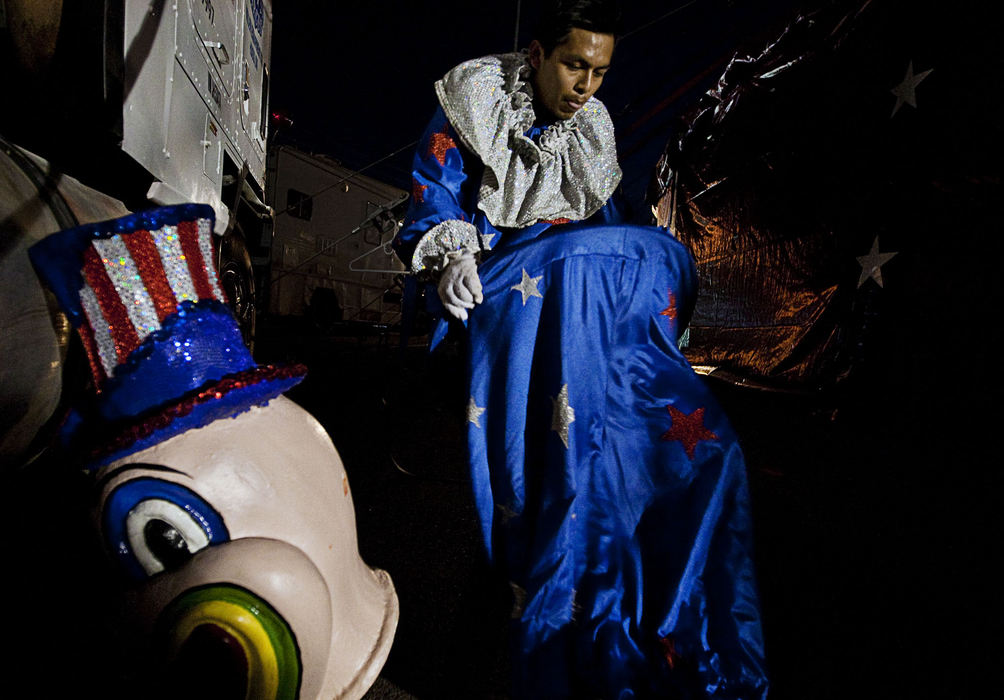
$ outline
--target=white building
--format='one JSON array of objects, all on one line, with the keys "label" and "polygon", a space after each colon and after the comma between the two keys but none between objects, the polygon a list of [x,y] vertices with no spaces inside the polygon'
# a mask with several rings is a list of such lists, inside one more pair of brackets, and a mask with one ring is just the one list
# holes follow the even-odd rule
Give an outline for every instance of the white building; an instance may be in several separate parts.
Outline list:
[{"label": "white building", "polygon": [[409,199],[407,192],[352,171],[327,157],[309,154],[288,146],[280,146],[270,153],[266,190],[275,213],[271,260],[270,313],[280,315],[305,315],[312,312],[333,320],[394,323],[400,319],[399,287],[394,281],[406,270],[389,248]]}]

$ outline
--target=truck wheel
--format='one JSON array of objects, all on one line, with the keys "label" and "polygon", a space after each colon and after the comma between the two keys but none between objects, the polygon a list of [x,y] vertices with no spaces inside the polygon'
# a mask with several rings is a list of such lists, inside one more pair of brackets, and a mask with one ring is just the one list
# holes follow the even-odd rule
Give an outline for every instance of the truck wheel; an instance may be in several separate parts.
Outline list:
[{"label": "truck wheel", "polygon": [[237,320],[246,345],[253,351],[254,347],[256,312],[254,279],[250,257],[242,234],[236,229],[227,232],[220,242],[218,261],[220,282],[230,308]]}]

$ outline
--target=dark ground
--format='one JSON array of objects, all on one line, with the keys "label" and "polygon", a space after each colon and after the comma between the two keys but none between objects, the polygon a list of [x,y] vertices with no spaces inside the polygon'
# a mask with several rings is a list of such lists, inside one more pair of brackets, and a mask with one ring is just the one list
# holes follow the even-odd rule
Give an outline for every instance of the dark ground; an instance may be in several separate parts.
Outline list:
[{"label": "dark ground", "polygon": [[[990,459],[984,446],[988,427],[978,411],[995,403],[976,387],[936,373],[915,387],[891,386],[878,374],[865,378],[853,396],[812,398],[754,392],[711,382],[742,439],[747,456],[755,516],[756,558],[774,700],[881,698],[976,698],[999,664],[984,640],[1000,637],[1001,619],[988,605],[999,544],[990,542],[1000,484],[999,458]],[[506,698],[508,591],[484,564],[464,464],[462,367],[454,352],[430,357],[420,347],[401,352],[392,340],[323,337],[305,326],[260,324],[258,361],[301,360],[311,369],[307,379],[289,395],[323,422],[343,457],[353,487],[361,552],[369,564],[389,570],[399,594],[401,614],[394,646],[379,682],[366,698]],[[118,678],[129,674],[116,647],[117,632],[103,611],[114,586],[93,560],[93,545],[79,518],[79,493],[55,464],[5,477],[8,627],[7,677],[27,680],[36,690],[21,697],[87,696],[136,697],[135,692],[119,692]]]}]

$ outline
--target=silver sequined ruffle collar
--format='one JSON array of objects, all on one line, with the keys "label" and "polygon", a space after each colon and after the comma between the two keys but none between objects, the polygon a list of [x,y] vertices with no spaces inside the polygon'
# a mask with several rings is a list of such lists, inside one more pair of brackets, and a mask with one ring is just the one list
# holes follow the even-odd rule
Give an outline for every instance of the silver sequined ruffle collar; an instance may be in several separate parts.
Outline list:
[{"label": "silver sequined ruffle collar", "polygon": [[565,219],[582,220],[596,212],[609,198],[620,181],[621,173],[617,160],[613,125],[605,106],[593,97],[570,118],[551,125],[534,140],[524,135],[535,121],[530,81],[531,69],[525,52],[489,56],[466,62],[450,70],[434,87],[447,118],[466,147],[481,158],[485,168],[479,192],[479,207],[495,227],[525,227],[541,220]]}]

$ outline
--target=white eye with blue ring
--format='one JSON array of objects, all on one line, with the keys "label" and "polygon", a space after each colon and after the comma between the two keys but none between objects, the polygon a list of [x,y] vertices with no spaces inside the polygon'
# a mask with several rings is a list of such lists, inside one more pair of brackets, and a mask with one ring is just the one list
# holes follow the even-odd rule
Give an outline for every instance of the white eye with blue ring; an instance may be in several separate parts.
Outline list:
[{"label": "white eye with blue ring", "polygon": [[127,538],[134,556],[147,575],[152,575],[166,569],[175,568],[182,564],[196,552],[206,547],[209,543],[208,536],[199,523],[178,505],[162,499],[149,499],[140,502],[128,513],[126,522]]},{"label": "white eye with blue ring", "polygon": [[205,547],[229,540],[229,534],[220,514],[193,491],[176,483],[148,477],[143,477],[120,484],[107,498],[102,516],[103,534],[110,549],[129,574],[136,579],[148,578],[162,571],[178,568],[197,552]]}]

